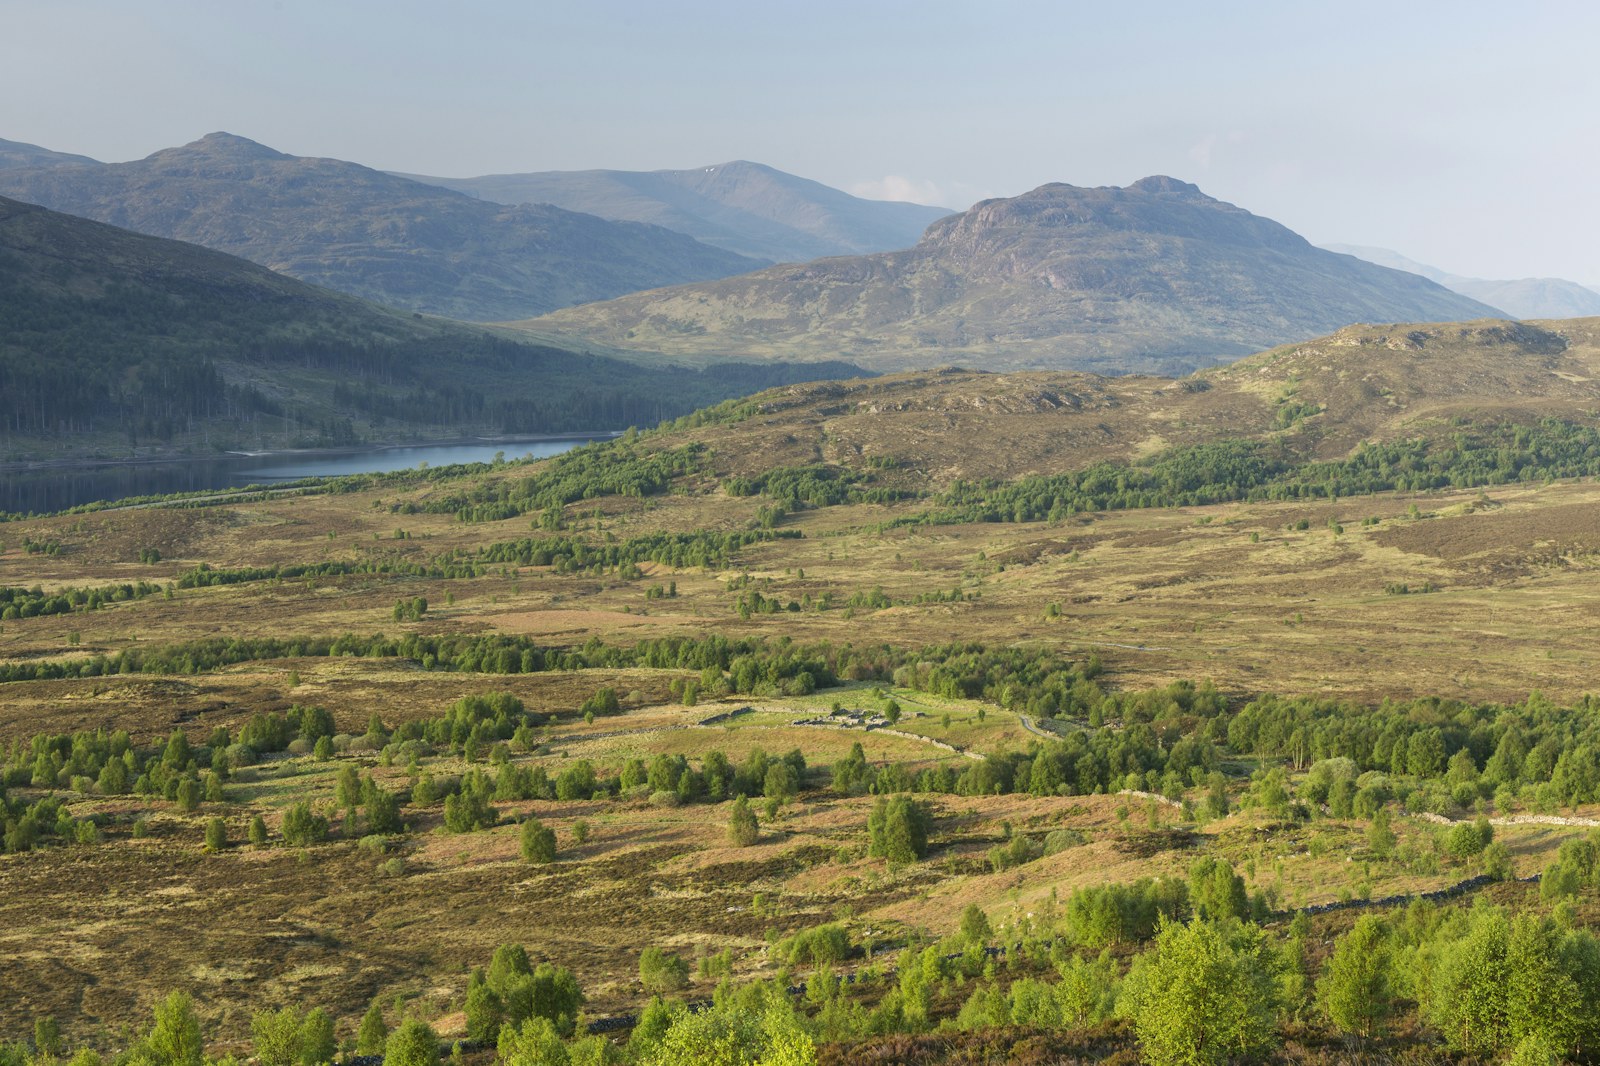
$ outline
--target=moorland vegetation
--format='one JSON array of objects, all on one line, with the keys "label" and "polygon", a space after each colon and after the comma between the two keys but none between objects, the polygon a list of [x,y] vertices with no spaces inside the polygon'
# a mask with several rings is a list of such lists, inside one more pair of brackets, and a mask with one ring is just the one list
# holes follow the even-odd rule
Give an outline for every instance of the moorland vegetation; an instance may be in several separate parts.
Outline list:
[{"label": "moorland vegetation", "polygon": [[1600,1013],[1600,748],[1592,676],[1597,444],[1582,384],[1549,372],[1589,358],[1581,332],[1544,359],[1547,392],[1397,417],[1368,441],[1334,449],[1342,371],[1315,376],[1285,352],[1166,399],[1257,411],[1202,439],[1128,444],[1134,417],[1103,413],[1110,445],[1029,473],[1013,466],[1038,443],[1027,430],[959,470],[848,442],[867,416],[914,428],[957,390],[991,388],[966,432],[1071,418],[1052,405],[1016,412],[1017,381],[962,374],[849,385],[902,407],[870,416],[818,386],[780,390],[550,459],[342,479],[274,495],[177,499],[6,522],[0,624],[0,909],[11,983],[27,993],[0,1002],[6,1061],[318,1063],[369,1054],[388,1062],[625,1063],[1593,1061]]}]

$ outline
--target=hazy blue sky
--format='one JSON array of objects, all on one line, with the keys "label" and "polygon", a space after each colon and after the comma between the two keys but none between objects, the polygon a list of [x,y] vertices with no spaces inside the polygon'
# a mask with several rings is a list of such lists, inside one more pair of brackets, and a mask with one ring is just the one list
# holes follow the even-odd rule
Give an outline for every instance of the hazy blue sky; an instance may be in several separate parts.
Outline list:
[{"label": "hazy blue sky", "polygon": [[1594,192],[1600,167],[1600,80],[1594,73],[1600,6],[1589,3],[1283,3],[1016,3],[726,2],[307,0],[0,0],[0,136],[110,160],[133,159],[223,128],[295,154],[336,156],[378,167],[454,176],[547,169],[681,168],[745,157],[863,194],[966,206],[977,198],[1015,194],[1049,181],[1120,185],[1152,173],[1169,173],[1319,241],[1382,245],[1457,273],[1494,277],[1557,275],[1600,283],[1600,212]]}]

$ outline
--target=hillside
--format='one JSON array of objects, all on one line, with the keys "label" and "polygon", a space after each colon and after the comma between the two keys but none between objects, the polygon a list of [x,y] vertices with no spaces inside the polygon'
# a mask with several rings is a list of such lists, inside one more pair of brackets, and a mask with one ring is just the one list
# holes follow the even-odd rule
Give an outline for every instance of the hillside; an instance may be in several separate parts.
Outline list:
[{"label": "hillside", "polygon": [[98,161],[86,156],[58,152],[28,143],[12,141],[0,138],[0,170],[46,166],[73,165],[99,165]]},{"label": "hillside", "polygon": [[91,167],[48,166],[0,170],[0,194],[152,235],[175,238],[236,255],[305,281],[398,307],[478,321],[511,319],[663,285],[720,277],[749,269],[754,262],[658,227],[609,221],[549,206],[504,207],[339,160],[292,157],[237,136],[216,132],[192,144],[155,153],[142,161]]},{"label": "hillside", "polygon": [[[0,548],[0,775],[6,786],[0,917],[14,942],[51,945],[10,958],[0,1025],[12,1047],[32,1034],[119,1055],[173,989],[212,1056],[321,1028],[376,1050],[375,1029],[412,1018],[410,1048],[482,1039],[484,1019],[550,992],[573,1039],[540,1036],[540,1061],[678,1063],[638,1048],[665,1024],[723,1016],[773,981],[822,1044],[816,1064],[1150,1062],[1128,1020],[1073,1025],[1051,1004],[1112,1001],[1161,960],[1162,922],[1208,914],[1263,921],[1254,988],[1325,987],[1363,914],[1418,933],[1394,972],[1487,942],[1474,928],[1531,929],[1579,961],[1599,956],[1592,834],[1600,819],[1593,655],[1600,629],[1600,321],[1353,327],[1182,379],[953,371],[780,389],[554,458],[354,477],[296,490],[7,519]],[[1504,1061],[1444,1052],[1433,1007],[1404,1000],[1380,1050],[1396,1062]],[[1355,1044],[1305,998],[1280,1062],[1346,1062]],[[1358,436],[1407,484],[1368,491],[1301,459],[1350,459]],[[682,1000],[718,1003],[697,1015],[654,999],[667,984]],[[1537,929],[1487,904],[1558,916]],[[1020,1026],[1010,1004],[1045,1003]]]},{"label": "hillside", "polygon": [[1587,317],[1600,315],[1600,292],[1575,282],[1559,278],[1529,278],[1513,280],[1493,280],[1460,276],[1417,262],[1389,249],[1361,246],[1332,244],[1324,246],[1329,250],[1354,256],[1379,265],[1420,275],[1453,291],[1496,307],[1517,318],[1526,319]]},{"label": "hillside", "polygon": [[905,248],[917,243],[927,225],[952,212],[944,208],[906,203],[868,200],[758,163],[737,161],[683,170],[633,171],[599,170],[494,175],[460,179],[401,175],[503,204],[546,203],[611,219],[650,223],[684,233],[714,247],[772,262],[801,262],[828,256],[853,255]]},{"label": "hillside", "polygon": [[1080,470],[1100,461],[1127,465],[1170,449],[1241,438],[1280,445],[1297,461],[1343,459],[1362,442],[1447,437],[1462,427],[1555,418],[1590,424],[1600,404],[1600,318],[1535,324],[1486,321],[1438,325],[1354,326],[1312,341],[1288,345],[1180,379],[1149,376],[1106,377],[1080,372],[981,372],[951,368],[858,380],[788,386],[752,397],[747,419],[692,431],[690,437],[716,446],[719,476],[758,476],[770,468],[828,464],[871,475],[874,481],[918,493],[944,490],[958,481],[1001,481]]},{"label": "hillside", "polygon": [[843,358],[884,371],[966,362],[990,368],[1072,368],[1110,372],[1179,372],[1363,321],[1454,320],[1496,314],[1490,308],[1416,277],[1315,248],[1289,230],[1170,178],[1152,177],[1125,188],[1081,188],[1053,183],[1012,199],[989,200],[930,226],[921,242],[907,250],[770,268],[740,277],[642,294],[549,315],[521,325],[546,337],[678,358]]},{"label": "hillside", "polygon": [[671,368],[651,370],[538,345],[482,329],[395,311],[296,281],[237,258],[177,241],[150,237],[0,197],[0,458],[212,449],[243,441],[282,445],[448,436],[463,432],[539,432],[646,424],[780,381],[821,373],[853,372],[853,367],[739,368],[713,376]]}]

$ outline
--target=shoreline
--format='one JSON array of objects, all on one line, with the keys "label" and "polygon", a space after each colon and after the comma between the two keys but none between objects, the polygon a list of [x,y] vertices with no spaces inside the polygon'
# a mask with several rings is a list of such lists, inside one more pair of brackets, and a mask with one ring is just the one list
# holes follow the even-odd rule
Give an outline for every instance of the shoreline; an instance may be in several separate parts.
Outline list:
[{"label": "shoreline", "polygon": [[368,444],[351,447],[288,449],[271,449],[259,451],[227,451],[214,453],[120,458],[57,458],[0,462],[0,475],[57,471],[86,470],[196,463],[327,456],[348,456],[373,455],[394,450],[567,441],[595,441],[619,438],[625,431],[615,430],[489,437],[479,436],[458,437],[421,441]]}]

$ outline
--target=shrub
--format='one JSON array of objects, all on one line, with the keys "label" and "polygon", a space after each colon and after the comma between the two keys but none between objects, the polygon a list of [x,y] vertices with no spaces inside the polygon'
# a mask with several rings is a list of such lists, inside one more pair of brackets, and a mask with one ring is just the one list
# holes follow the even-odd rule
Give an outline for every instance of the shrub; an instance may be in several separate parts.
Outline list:
[{"label": "shrub", "polygon": [[439,1043],[437,1035],[431,1026],[418,1019],[408,1019],[388,1037],[384,1050],[383,1066],[437,1066],[439,1059]]},{"label": "shrub", "polygon": [[1275,1031],[1274,965],[1260,929],[1197,920],[1188,924],[1164,923],[1153,948],[1136,960],[1127,978],[1119,1008],[1131,1017],[1143,1060],[1153,1066],[1205,1066],[1222,1063],[1236,1056],[1251,1056],[1269,1042]]},{"label": "shrub", "polygon": [[282,834],[286,842],[292,846],[308,846],[324,841],[327,837],[329,829],[328,819],[314,813],[309,802],[301,802],[290,807],[285,814],[282,827]]},{"label": "shrub", "polygon": [[381,1004],[375,999],[370,1005],[359,1026],[356,1039],[356,1054],[366,1056],[383,1054],[389,1031],[384,1018]]},{"label": "shrub", "polygon": [[834,965],[844,960],[850,951],[849,937],[844,928],[836,923],[830,923],[798,932],[781,943],[777,949],[779,956],[792,963],[806,963],[818,967]]},{"label": "shrub", "polygon": [[886,858],[892,866],[905,865],[923,858],[927,852],[927,835],[931,819],[927,806],[904,793],[877,800],[868,820],[869,855]]},{"label": "shrub", "polygon": [[687,986],[689,977],[689,967],[682,958],[656,947],[645,948],[640,959],[640,980],[646,991],[658,994],[677,991]]},{"label": "shrub", "polygon": [[555,833],[536,818],[530,818],[522,824],[520,835],[520,849],[523,860],[531,864],[547,864],[553,862],[556,856],[556,840]]},{"label": "shrub", "polygon": [[731,806],[729,824],[729,838],[736,846],[747,847],[755,844],[759,839],[760,833],[757,815],[750,807],[746,796],[740,795],[734,799]]}]

